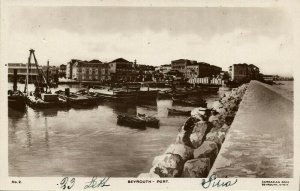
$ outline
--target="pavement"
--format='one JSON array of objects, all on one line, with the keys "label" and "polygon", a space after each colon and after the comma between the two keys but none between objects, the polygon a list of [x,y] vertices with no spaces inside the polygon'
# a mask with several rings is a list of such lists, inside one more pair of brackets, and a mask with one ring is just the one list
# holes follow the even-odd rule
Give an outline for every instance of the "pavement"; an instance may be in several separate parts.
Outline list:
[{"label": "pavement", "polygon": [[224,142],[216,160],[210,172],[220,178],[229,177],[242,177],[275,178],[288,178],[293,177],[293,158],[294,154],[293,147],[293,101],[279,91],[274,87],[255,81],[251,81],[241,103],[238,111]]}]

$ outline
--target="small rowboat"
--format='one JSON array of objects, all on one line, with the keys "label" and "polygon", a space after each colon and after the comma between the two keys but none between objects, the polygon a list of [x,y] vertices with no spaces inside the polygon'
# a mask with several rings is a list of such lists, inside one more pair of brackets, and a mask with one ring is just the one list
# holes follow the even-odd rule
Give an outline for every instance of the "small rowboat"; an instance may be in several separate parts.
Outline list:
[{"label": "small rowboat", "polygon": [[140,118],[136,116],[122,115],[118,115],[117,118],[117,124],[119,125],[126,126],[134,128],[142,129],[142,130],[146,129],[146,124],[145,120],[141,119]]},{"label": "small rowboat", "polygon": [[147,114],[142,114],[138,113],[137,116],[139,118],[145,121],[146,126],[155,128],[159,128],[159,120],[156,118],[151,116],[145,115]]},{"label": "small rowboat", "polygon": [[168,115],[171,116],[190,116],[191,112],[192,111],[185,111],[173,109],[168,108]]}]

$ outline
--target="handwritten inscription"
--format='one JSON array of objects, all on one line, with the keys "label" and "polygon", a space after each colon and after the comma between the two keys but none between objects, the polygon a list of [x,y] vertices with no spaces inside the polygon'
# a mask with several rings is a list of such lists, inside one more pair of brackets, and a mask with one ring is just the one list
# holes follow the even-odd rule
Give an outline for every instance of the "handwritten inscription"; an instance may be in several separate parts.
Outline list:
[{"label": "handwritten inscription", "polygon": [[91,181],[87,182],[87,183],[84,187],[84,189],[92,188],[96,188],[100,187],[111,186],[108,183],[108,181],[110,177],[106,177],[102,179],[98,179],[97,177],[93,177]]},{"label": "handwritten inscription", "polygon": [[217,180],[217,179],[216,175],[212,174],[214,175],[211,175],[207,181],[204,178],[202,181],[202,187],[206,189],[210,187],[227,187],[232,186],[237,183],[237,179],[234,181],[228,181],[222,182],[221,180]]},{"label": "handwritten inscription", "polygon": [[70,189],[74,186],[75,182],[75,178],[73,178],[70,180],[69,181],[69,177],[66,177],[62,179],[60,183],[61,187],[63,190],[68,189]]}]

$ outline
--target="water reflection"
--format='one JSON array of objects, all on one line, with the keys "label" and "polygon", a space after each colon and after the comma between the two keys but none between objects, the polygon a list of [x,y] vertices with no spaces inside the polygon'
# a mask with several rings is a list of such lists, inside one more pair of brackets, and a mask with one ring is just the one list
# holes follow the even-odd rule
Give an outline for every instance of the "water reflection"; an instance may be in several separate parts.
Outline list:
[{"label": "water reflection", "polygon": [[[187,118],[183,116],[169,117],[167,108],[172,108],[172,100],[158,100],[154,103],[132,104],[104,102],[93,108],[75,109],[47,109],[35,110],[29,107],[23,112],[9,111],[9,176],[101,176],[124,177],[136,177],[140,172],[144,172],[150,169],[153,158],[163,152],[169,144],[173,143],[179,128]],[[117,114],[123,114],[135,115],[141,113],[157,117],[160,121],[160,129],[148,128],[142,131],[117,125]],[[72,86],[74,92],[78,86]],[[207,99],[215,100],[214,96]],[[64,88],[60,85],[59,89]],[[189,108],[184,107],[184,109],[193,109]],[[175,106],[182,109],[181,106]]]}]

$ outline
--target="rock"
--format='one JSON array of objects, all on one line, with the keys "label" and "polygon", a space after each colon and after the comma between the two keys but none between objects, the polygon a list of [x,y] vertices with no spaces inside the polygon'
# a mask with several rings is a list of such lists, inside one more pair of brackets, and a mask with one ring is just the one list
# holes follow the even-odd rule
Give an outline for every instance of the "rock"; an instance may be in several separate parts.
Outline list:
[{"label": "rock", "polygon": [[214,162],[218,154],[219,149],[216,143],[212,141],[204,141],[202,145],[198,148],[194,150],[194,157],[197,158],[209,158],[211,163],[210,162],[211,166]]},{"label": "rock", "polygon": [[193,158],[193,154],[194,150],[192,148],[182,144],[171,144],[165,152],[167,154],[176,154],[180,156],[181,156],[181,157],[183,161],[184,162]]},{"label": "rock", "polygon": [[220,131],[225,133],[229,130],[230,126],[229,125],[225,123],[220,130]]},{"label": "rock", "polygon": [[219,108],[215,110],[221,115],[226,115],[227,111],[228,112],[226,108]]},{"label": "rock", "polygon": [[199,119],[195,117],[192,116],[188,118],[183,127],[183,131],[184,130],[188,132],[194,131],[193,130],[193,129],[197,121],[198,123]]},{"label": "rock", "polygon": [[191,132],[188,132],[183,130],[179,133],[178,134],[176,138],[175,143],[176,144],[182,144],[187,146],[193,148],[193,146],[190,140],[190,138]]},{"label": "rock", "polygon": [[210,122],[198,121],[195,125],[192,132],[189,137],[191,142],[193,146],[193,148],[197,148],[201,145],[204,140],[207,133],[211,130],[212,126]]},{"label": "rock", "polygon": [[148,173],[143,173],[139,174],[137,178],[160,178],[160,176],[154,173],[150,173],[152,172]]},{"label": "rock", "polygon": [[178,177],[182,174],[183,166],[184,164],[182,159],[179,155],[175,154],[165,154],[155,157],[155,158],[153,162],[153,166],[151,170],[149,171],[153,172],[161,177]]},{"label": "rock", "polygon": [[234,119],[234,115],[233,114],[229,114],[225,116],[225,124],[228,126],[230,126],[232,123]]},{"label": "rock", "polygon": [[221,115],[219,114],[215,114],[217,115],[211,115],[208,120],[208,121],[212,123],[213,127],[217,128],[221,128],[225,122]]},{"label": "rock", "polygon": [[206,178],[208,174],[211,167],[209,158],[201,158],[199,159],[193,159],[188,161],[184,164],[183,177],[189,177],[202,178]]},{"label": "rock", "polygon": [[196,108],[191,111],[191,116],[196,118],[200,120],[201,121],[207,121],[208,119],[209,114],[210,116],[210,110],[206,108],[200,107]]},{"label": "rock", "polygon": [[218,148],[220,149],[223,142],[224,142],[226,133],[221,131],[222,130],[216,130],[218,131],[210,132],[206,135],[206,141],[211,141],[217,144]]},{"label": "rock", "polygon": [[216,110],[223,107],[223,104],[219,101],[215,101],[214,103],[213,101],[212,108],[212,109]]}]

